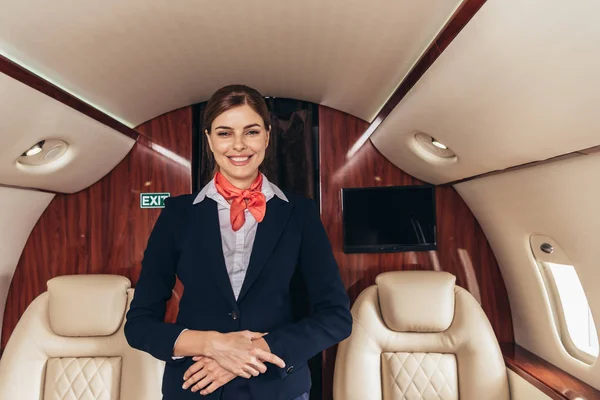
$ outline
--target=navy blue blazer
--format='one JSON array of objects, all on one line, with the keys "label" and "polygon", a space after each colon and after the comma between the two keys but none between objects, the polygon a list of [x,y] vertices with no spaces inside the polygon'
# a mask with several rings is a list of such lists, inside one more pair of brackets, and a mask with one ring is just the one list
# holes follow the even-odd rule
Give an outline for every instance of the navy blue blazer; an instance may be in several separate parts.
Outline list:
[{"label": "navy blue blazer", "polygon": [[[258,400],[291,400],[309,391],[311,383],[307,359],[350,336],[352,323],[348,298],[327,236],[316,208],[310,200],[286,193],[289,203],[275,197],[268,201],[265,218],[258,226],[254,245],[245,279],[237,301],[234,296],[223,257],[218,216],[217,203],[208,198],[193,206],[194,194],[168,198],[150,236],[144,255],[141,272],[127,318],[125,334],[130,345],[166,362],[162,387],[164,400],[207,399],[233,400],[252,398]],[[190,356],[179,360],[172,360],[174,343],[184,328],[225,333],[244,330],[269,333],[265,338],[272,352],[284,360],[287,366],[282,369],[269,363],[267,373],[249,379],[237,378],[210,395],[203,397],[182,388],[184,373],[193,362]],[[299,319],[293,309],[290,285],[298,275],[304,283],[310,306],[310,315]],[[170,299],[177,275],[184,286],[176,323],[164,323],[166,302]]]}]

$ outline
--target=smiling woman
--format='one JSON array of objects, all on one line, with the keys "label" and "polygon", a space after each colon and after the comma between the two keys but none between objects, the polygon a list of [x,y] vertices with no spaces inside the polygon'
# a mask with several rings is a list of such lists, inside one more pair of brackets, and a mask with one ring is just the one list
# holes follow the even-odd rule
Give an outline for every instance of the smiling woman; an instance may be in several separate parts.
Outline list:
[{"label": "smiling woman", "polygon": [[[308,199],[284,192],[259,172],[269,141],[271,127],[264,98],[256,90],[235,84],[221,89],[209,99],[205,110],[204,133],[217,166],[213,179],[195,195],[185,195],[168,199],[149,239],[142,264],[142,269],[125,327],[125,334],[130,345],[166,362],[163,380],[164,400],[197,399],[198,392],[209,399],[232,400],[269,399],[308,400],[311,382],[307,360],[349,336],[352,324],[348,298],[326,233],[314,204]],[[165,303],[172,291],[176,275],[185,287],[176,324],[164,323]],[[293,312],[300,295],[292,290],[292,283],[300,275],[303,280],[311,313],[300,317]],[[198,304],[211,305],[198,312]]]}]

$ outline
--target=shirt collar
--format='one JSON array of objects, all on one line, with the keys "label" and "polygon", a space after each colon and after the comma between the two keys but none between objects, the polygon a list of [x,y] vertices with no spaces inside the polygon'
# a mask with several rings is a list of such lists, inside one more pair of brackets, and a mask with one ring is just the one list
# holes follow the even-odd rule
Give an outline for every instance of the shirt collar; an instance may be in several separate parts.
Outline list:
[{"label": "shirt collar", "polygon": [[[193,202],[194,205],[200,203],[207,197],[212,199],[223,206],[230,207],[227,202],[218,192],[213,178],[208,184],[206,184],[198,194]],[[289,202],[288,198],[285,195],[277,186],[269,181],[263,173],[262,175],[263,179],[262,182],[261,191],[265,196],[267,202],[273,197],[276,196],[285,202]]]}]

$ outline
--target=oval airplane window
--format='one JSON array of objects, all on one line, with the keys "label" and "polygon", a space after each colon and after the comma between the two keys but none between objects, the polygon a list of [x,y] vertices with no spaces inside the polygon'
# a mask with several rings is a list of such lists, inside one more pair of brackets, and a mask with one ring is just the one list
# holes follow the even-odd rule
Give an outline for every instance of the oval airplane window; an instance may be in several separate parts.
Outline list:
[{"label": "oval airplane window", "polygon": [[592,364],[598,356],[599,350],[598,336],[589,304],[575,267],[569,260],[565,253],[553,239],[540,235],[531,235],[530,240],[531,248],[540,269],[551,305],[555,321],[562,343],[569,354],[585,363]]}]

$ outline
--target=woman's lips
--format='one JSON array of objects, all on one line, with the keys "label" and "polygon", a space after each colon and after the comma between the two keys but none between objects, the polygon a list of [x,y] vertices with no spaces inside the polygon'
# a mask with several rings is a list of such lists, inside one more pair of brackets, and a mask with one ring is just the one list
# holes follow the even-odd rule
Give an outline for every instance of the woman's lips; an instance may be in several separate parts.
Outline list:
[{"label": "woman's lips", "polygon": [[236,166],[243,166],[247,165],[250,161],[252,155],[248,156],[227,156],[227,157],[232,164]]}]

